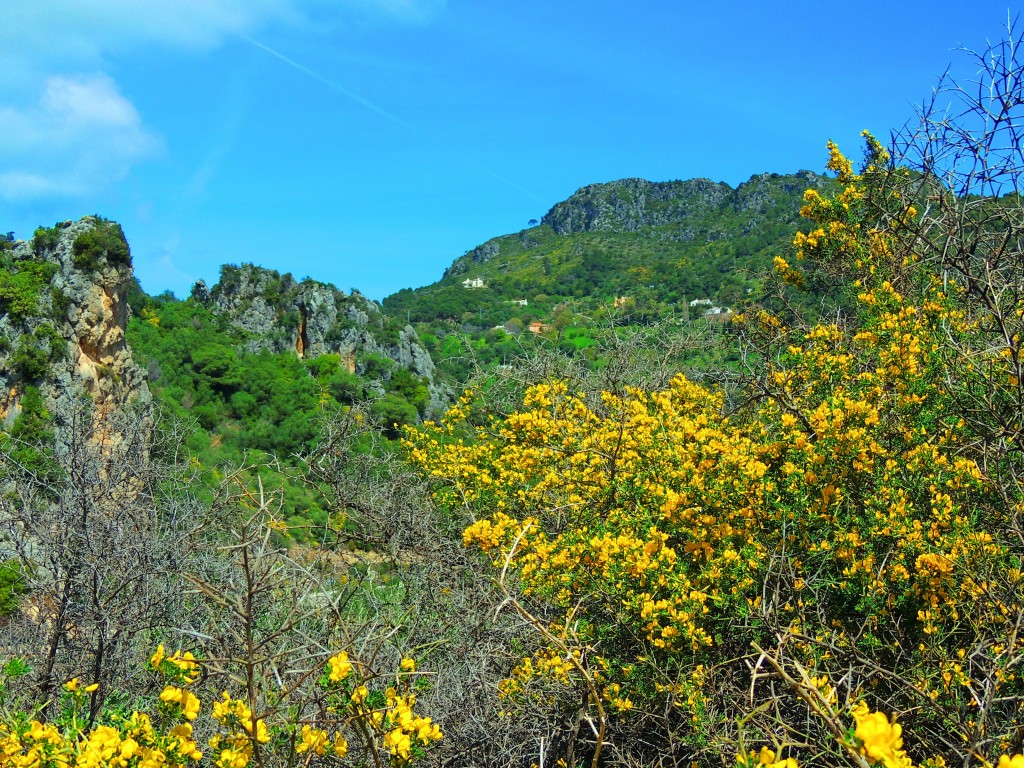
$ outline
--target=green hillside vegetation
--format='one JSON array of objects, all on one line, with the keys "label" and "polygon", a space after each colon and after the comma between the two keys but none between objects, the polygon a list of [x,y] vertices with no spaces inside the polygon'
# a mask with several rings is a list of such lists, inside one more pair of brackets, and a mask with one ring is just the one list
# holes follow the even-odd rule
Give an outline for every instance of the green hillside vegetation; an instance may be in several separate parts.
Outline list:
[{"label": "green hillside vegetation", "polygon": [[[735,189],[704,181],[644,183],[672,199],[644,202],[640,222],[628,220],[629,205],[635,205],[628,181],[588,187],[552,209],[538,226],[491,240],[456,260],[439,282],[416,290],[406,289],[384,299],[385,311],[417,322],[466,321],[480,327],[491,327],[515,318],[527,324],[535,319],[550,323],[567,301],[590,316],[619,296],[630,298],[629,317],[635,322],[649,322],[670,312],[684,313],[681,305],[697,298],[710,298],[717,306],[730,307],[763,296],[763,275],[770,270],[773,257],[784,251],[796,230],[801,196],[808,186],[828,188],[830,181],[812,174],[789,175],[764,174]],[[595,209],[595,196],[610,208],[605,218],[589,222],[585,215]],[[483,279],[485,288],[464,288],[465,279]],[[526,307],[511,303],[525,298]],[[575,210],[578,221],[566,213]]]},{"label": "green hillside vegetation", "polygon": [[[369,416],[379,420],[386,432],[393,435],[395,426],[420,421],[428,403],[426,383],[388,357],[369,351],[356,354],[356,373],[345,369],[340,355],[332,353],[301,359],[290,347],[283,351],[246,351],[249,343],[262,337],[240,330],[233,321],[237,314],[215,311],[214,305],[191,298],[181,301],[169,296],[149,297],[137,289],[131,299],[134,312],[126,333],[137,363],[146,368],[150,389],[164,417],[197,425],[189,434],[187,447],[203,468],[276,462],[283,474],[270,481],[267,487],[283,489],[286,516],[300,538],[305,528],[319,529],[328,521],[323,499],[313,487],[289,482],[288,475],[315,446],[319,421],[336,410],[366,403]],[[289,347],[298,327],[298,316],[288,317],[281,307],[287,304],[287,287],[293,283],[290,276],[268,271],[272,281],[264,293],[280,306],[277,330]],[[384,339],[393,336],[390,322],[384,317],[375,332]],[[222,272],[226,282],[237,280],[237,268],[228,266]],[[210,293],[215,298],[226,288],[219,282]],[[218,480],[215,470],[210,481]]]},{"label": "green hillside vegetation", "polygon": [[[390,317],[358,294],[248,265],[225,267],[217,286],[197,284],[186,301],[134,291],[128,337],[158,405],[154,413],[139,380],[133,402],[111,405],[115,343],[76,369],[64,359],[75,343],[41,263],[57,259],[76,296],[97,294],[95,281],[113,275],[120,298],[130,275],[116,228],[91,217],[37,233],[36,247],[0,238],[6,339],[0,442],[0,768],[457,768],[1024,768],[1024,216],[1020,151],[1024,136],[1024,33],[1010,36],[975,56],[981,88],[944,80],[889,150],[869,135],[859,169],[829,141],[828,182],[815,175],[758,177],[737,191],[708,181],[592,185],[554,207],[537,229],[491,241],[458,260],[439,284],[389,297]],[[739,309],[725,318],[690,316],[690,294]],[[407,319],[458,390],[445,392]]]}]

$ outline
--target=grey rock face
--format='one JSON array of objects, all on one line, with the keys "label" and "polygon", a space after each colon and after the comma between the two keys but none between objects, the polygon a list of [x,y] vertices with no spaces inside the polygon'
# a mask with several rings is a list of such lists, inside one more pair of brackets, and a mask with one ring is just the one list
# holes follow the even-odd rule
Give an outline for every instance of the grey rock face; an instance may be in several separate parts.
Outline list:
[{"label": "grey rock face", "polygon": [[483,263],[490,260],[499,254],[500,250],[500,245],[494,240],[492,240],[472,250],[469,255],[472,260],[477,263]]},{"label": "grey rock face", "polygon": [[634,178],[583,187],[566,200],[554,206],[542,219],[542,223],[550,226],[558,234],[593,231],[632,232],[644,227],[657,226],[684,220],[689,216],[717,207],[734,190],[726,184],[714,182],[708,179],[695,179],[687,181],[651,182]]},{"label": "grey rock face", "polygon": [[[10,420],[17,415],[26,385],[39,387],[51,411],[58,414],[72,407],[84,392],[91,398],[98,416],[133,402],[146,409],[151,401],[144,373],[134,362],[124,337],[129,315],[127,293],[133,274],[130,259],[115,259],[104,252],[96,253],[88,265],[81,259],[77,264],[74,243],[79,236],[99,228],[117,233],[117,240],[124,242],[118,226],[90,216],[75,222],[66,222],[59,226],[55,239],[41,245],[37,253],[28,242],[17,242],[11,255],[14,264],[41,261],[57,267],[47,286],[39,294],[38,311],[22,319],[16,319],[7,314],[0,315],[0,334],[5,352],[0,355],[0,417]],[[12,351],[26,344],[40,354],[49,353],[49,362],[44,373],[34,380],[12,363]]]},{"label": "grey rock face", "polygon": [[[734,189],[730,185],[701,178],[684,181],[650,182],[636,177],[582,187],[566,200],[553,206],[542,219],[541,224],[549,226],[555,234],[562,235],[590,232],[630,233],[643,231],[644,236],[672,242],[711,242],[730,235],[717,220],[719,215],[739,212],[746,221],[744,235],[754,230],[763,221],[762,212],[777,221],[780,213],[772,209],[785,204],[787,214],[796,217],[796,210],[792,209],[792,197],[810,187],[823,188],[832,182],[828,178],[809,171],[800,171],[794,174],[783,175],[771,173],[757,174]],[[511,240],[511,235],[493,239],[457,258],[445,271],[443,277],[450,278],[472,272],[474,267],[498,257]],[[540,242],[535,228],[518,232],[518,248],[532,248]]]},{"label": "grey rock face", "polygon": [[[293,350],[302,357],[316,357],[326,354],[340,354],[343,368],[360,375],[368,375],[367,355],[391,359],[399,366],[425,379],[436,406],[431,414],[443,412],[447,392],[435,384],[435,371],[432,360],[410,325],[395,332],[393,323],[382,314],[378,305],[355,291],[348,295],[333,286],[310,280],[294,281],[291,276],[247,264],[223,268],[220,282],[211,291],[211,306],[214,312],[225,317],[246,336],[244,347],[249,352],[267,351],[277,353]],[[370,388],[384,392],[383,381],[370,381]]]},{"label": "grey rock face", "polygon": [[789,176],[767,173],[756,175],[737,187],[733,196],[733,206],[737,211],[767,210],[776,205],[786,196],[802,192],[810,187],[821,188],[830,182],[828,178],[809,171],[802,171]]}]

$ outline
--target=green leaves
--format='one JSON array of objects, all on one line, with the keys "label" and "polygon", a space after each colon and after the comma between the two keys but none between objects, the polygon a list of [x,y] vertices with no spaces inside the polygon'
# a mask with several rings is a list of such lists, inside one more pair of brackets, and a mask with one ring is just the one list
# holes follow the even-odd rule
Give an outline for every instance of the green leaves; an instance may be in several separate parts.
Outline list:
[{"label": "green leaves", "polygon": [[73,262],[76,267],[85,271],[95,271],[101,268],[104,262],[112,266],[120,267],[130,265],[130,251],[120,225],[115,222],[98,221],[95,227],[77,236],[72,246]]}]

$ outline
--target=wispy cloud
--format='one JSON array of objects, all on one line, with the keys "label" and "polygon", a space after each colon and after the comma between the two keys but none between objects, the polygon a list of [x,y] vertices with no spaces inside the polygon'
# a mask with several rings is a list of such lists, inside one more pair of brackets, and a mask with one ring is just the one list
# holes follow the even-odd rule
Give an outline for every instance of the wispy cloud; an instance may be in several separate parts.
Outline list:
[{"label": "wispy cloud", "polygon": [[113,80],[102,74],[71,77],[57,76],[46,79],[36,101],[22,106],[0,106],[0,123],[4,128],[0,135],[0,197],[9,200],[29,200],[42,197],[79,197],[124,177],[135,163],[158,154],[163,146],[161,140],[144,126],[136,109],[119,91]]},{"label": "wispy cloud", "polygon": [[[248,42],[310,78],[328,87],[369,110],[413,133],[439,146],[443,145],[439,137],[423,131],[400,117],[347,88],[343,85],[314,71],[266,45],[249,37],[244,37]],[[477,165],[478,170],[490,176],[500,182],[540,202],[546,202],[543,198],[506,177],[499,174],[487,167]]]},{"label": "wispy cloud", "polygon": [[48,0],[10,4],[4,11],[5,29],[12,31],[0,47],[0,127],[0,199],[27,200],[50,196],[85,197],[103,186],[124,178],[135,164],[157,155],[162,145],[155,129],[144,124],[139,112],[104,69],[108,56],[133,56],[153,45],[186,50],[210,50],[230,37],[246,37],[272,25],[285,24],[314,27],[319,18],[329,18],[332,26],[347,16],[371,14],[400,23],[420,23],[443,9],[445,0],[174,0]]}]

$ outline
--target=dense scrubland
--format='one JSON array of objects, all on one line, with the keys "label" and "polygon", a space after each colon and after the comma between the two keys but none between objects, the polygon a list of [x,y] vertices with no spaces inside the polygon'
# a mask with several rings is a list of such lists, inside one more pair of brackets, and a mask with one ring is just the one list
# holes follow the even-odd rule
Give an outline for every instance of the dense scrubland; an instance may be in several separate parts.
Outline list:
[{"label": "dense scrubland", "polygon": [[[168,300],[140,304],[135,335],[151,350],[182,345],[181,328],[205,332],[210,350],[188,358],[205,380],[160,374],[170,399],[99,412],[86,397],[54,414],[26,387],[20,414],[2,440],[0,766],[308,765],[655,766],[1024,766],[1024,454],[1024,209],[1020,200],[1022,69],[1013,28],[1006,40],[975,56],[984,88],[946,81],[888,148],[868,134],[863,164],[857,168],[830,142],[831,184],[809,188],[798,207],[803,226],[726,327],[677,321],[595,326],[586,355],[538,340],[509,359],[474,366],[446,414],[434,419],[412,373],[380,377],[369,396],[360,378],[316,357],[272,370],[275,357],[232,353],[205,309]],[[0,285],[6,313],[28,316],[44,301],[47,269],[13,267]],[[77,256],[100,270],[128,256],[96,234]],[[262,438],[244,425],[262,418],[262,399],[282,411]],[[391,393],[416,410],[399,420],[379,405]],[[296,401],[307,418],[289,421],[275,397]],[[191,417],[218,436],[197,438]],[[296,513],[306,498],[317,514]]]}]

